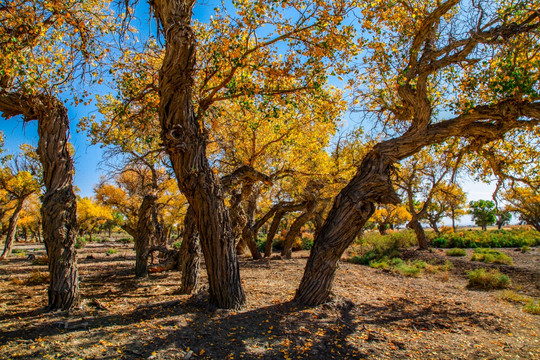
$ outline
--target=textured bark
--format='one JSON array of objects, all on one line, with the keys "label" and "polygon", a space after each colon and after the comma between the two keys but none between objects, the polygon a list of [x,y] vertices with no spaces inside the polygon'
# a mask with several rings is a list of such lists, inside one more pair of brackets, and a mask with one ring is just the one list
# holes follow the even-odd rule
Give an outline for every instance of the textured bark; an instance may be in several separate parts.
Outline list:
[{"label": "textured bark", "polygon": [[279,211],[274,216],[268,232],[267,234],[264,257],[270,257],[272,252],[273,242],[273,240],[276,234],[279,227],[279,225],[282,219],[285,214],[285,212]]},{"label": "textured bark", "polygon": [[304,274],[294,300],[306,305],[317,305],[327,301],[330,294],[338,263],[343,253],[361,231],[364,225],[375,211],[375,202],[390,203],[398,203],[400,199],[395,192],[390,179],[390,175],[395,159],[384,156],[379,149],[374,148],[363,160],[356,175],[351,181],[337,196],[322,229],[314,241],[314,245],[307,263]]},{"label": "textured bark", "polygon": [[53,310],[60,309],[67,310],[79,305],[80,298],[75,245],[75,240],[77,232],[76,223],[76,209],[77,203],[73,188],[73,178],[74,168],[68,145],[69,123],[67,110],[61,102],[55,99],[49,99],[49,103],[45,113],[40,113],[38,120],[38,129],[39,139],[37,152],[43,167],[43,177],[46,191],[42,199],[41,216],[42,214],[43,234],[49,259],[49,268],[50,280],[48,292],[48,309]]},{"label": "textured bark", "polygon": [[5,240],[4,249],[0,257],[0,259],[5,259],[11,255],[12,246],[14,242],[17,226],[18,219],[23,206],[24,200],[22,198],[17,201],[16,207],[9,220],[7,232]]},{"label": "textured bark", "polygon": [[419,218],[413,217],[409,222],[407,225],[410,228],[414,230],[417,239],[419,244],[419,248],[423,250],[427,250],[429,247],[428,239],[423,228],[420,223],[418,219]]},{"label": "textured bark", "polygon": [[136,256],[135,271],[135,275],[138,277],[144,277],[148,275],[148,261],[149,249],[155,234],[154,222],[152,217],[152,213],[156,206],[157,196],[153,194],[145,195],[139,209],[136,235],[134,239]]},{"label": "textured bark", "polygon": [[160,108],[159,113],[162,131],[161,137],[172,164],[180,189],[186,197],[194,211],[209,279],[209,301],[220,308],[240,308],[246,301],[240,278],[238,260],[235,250],[235,238],[228,210],[224,202],[224,194],[221,184],[214,174],[206,156],[206,136],[194,111],[192,90],[196,59],[196,38],[191,24],[192,10],[195,1],[174,1],[156,0],[151,3],[166,38],[166,49],[159,80],[160,98]]},{"label": "textured bark", "polygon": [[200,277],[200,243],[194,215],[193,209],[189,206],[184,222],[184,229],[183,239],[180,251],[181,261],[180,269],[182,272],[182,280],[180,290],[180,294],[190,294],[198,289]]},{"label": "textured bark", "polygon": [[246,218],[246,223],[242,230],[242,242],[247,245],[254,260],[255,259],[260,259],[261,255],[257,247],[255,240],[255,236],[256,236],[254,227],[255,223],[255,216],[257,201],[259,195],[259,191],[255,191],[251,190],[247,201]]},{"label": "textured bark", "polygon": [[308,209],[298,217],[295,220],[292,224],[285,238],[283,247],[281,255],[286,257],[286,258],[290,259],[292,255],[292,248],[294,244],[294,240],[299,236],[302,228],[307,222],[312,220],[315,215],[312,208],[310,210],[309,206]]}]

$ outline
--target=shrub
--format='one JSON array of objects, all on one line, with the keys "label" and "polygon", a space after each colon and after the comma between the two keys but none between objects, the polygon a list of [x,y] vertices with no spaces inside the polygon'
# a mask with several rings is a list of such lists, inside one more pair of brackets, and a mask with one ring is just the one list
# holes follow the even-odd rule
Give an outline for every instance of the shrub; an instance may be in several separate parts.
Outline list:
[{"label": "shrub", "polygon": [[29,277],[24,280],[24,284],[27,285],[38,285],[46,283],[50,282],[49,281],[49,274],[47,273],[42,272],[38,271],[35,271],[31,273]]},{"label": "shrub", "polygon": [[180,250],[182,243],[181,241],[177,242],[176,242],[172,244],[173,249]]},{"label": "shrub", "polygon": [[118,253],[118,250],[116,249],[108,249],[107,251],[107,255],[110,255]]},{"label": "shrub", "polygon": [[520,250],[522,253],[526,253],[530,251],[530,247],[526,245],[522,246]]},{"label": "shrub", "polygon": [[526,312],[536,315],[540,315],[540,303],[537,302],[532,299],[528,299],[530,300],[523,306],[523,310]]},{"label": "shrub", "polygon": [[482,231],[473,230],[456,233],[441,234],[432,240],[432,246],[444,248],[467,248],[490,247],[512,247],[535,246],[540,244],[540,232],[524,228],[517,228],[509,230],[501,229],[502,230]]},{"label": "shrub", "polygon": [[456,256],[454,257],[466,256],[466,250],[458,248],[454,248],[446,251],[446,255],[449,256]]},{"label": "shrub", "polygon": [[85,237],[77,236],[76,238],[76,242],[74,246],[77,250],[78,249],[85,247],[87,243],[87,241]]},{"label": "shrub", "polygon": [[490,289],[501,289],[506,287],[510,285],[510,280],[508,276],[504,274],[497,270],[491,270],[489,271],[483,268],[480,268],[467,272],[469,279],[469,286],[473,288]]},{"label": "shrub", "polygon": [[117,239],[116,242],[119,242],[125,244],[134,243],[134,239],[131,237],[122,237],[124,238]]},{"label": "shrub", "polygon": [[26,256],[26,250],[24,249],[20,249],[16,248],[18,249],[13,249],[12,252],[13,255],[22,256]]},{"label": "shrub", "polygon": [[475,249],[473,256],[471,257],[471,261],[478,261],[486,263],[495,263],[512,265],[513,263],[512,258],[501,252],[493,249],[477,248],[479,249]]},{"label": "shrub", "polygon": [[395,267],[396,271],[405,276],[412,277],[417,277],[421,274],[422,268],[417,266],[419,265],[418,264],[412,263],[413,264],[407,263],[403,263]]},{"label": "shrub", "polygon": [[32,262],[33,265],[48,265],[49,261],[49,260],[48,256],[43,256],[35,258]]}]

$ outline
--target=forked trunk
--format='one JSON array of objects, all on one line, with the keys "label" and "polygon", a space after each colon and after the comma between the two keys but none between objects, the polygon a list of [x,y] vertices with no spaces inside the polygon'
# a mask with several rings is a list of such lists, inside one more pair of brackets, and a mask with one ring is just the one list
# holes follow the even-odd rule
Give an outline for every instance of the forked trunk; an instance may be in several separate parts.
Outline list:
[{"label": "forked trunk", "polygon": [[11,255],[12,248],[15,238],[16,231],[18,219],[23,206],[24,201],[21,197],[18,201],[13,213],[10,218],[7,232],[5,240],[4,249],[0,258],[1,259],[5,259]]},{"label": "forked trunk", "polygon": [[69,123],[67,110],[60,101],[53,99],[48,105],[46,113],[40,114],[38,121],[39,142],[37,151],[43,167],[43,178],[46,190],[42,198],[42,205],[41,210],[43,229],[43,235],[49,259],[49,270],[50,280],[48,292],[48,309],[53,310],[59,309],[68,310],[78,305],[80,300],[75,244],[77,231],[76,222],[77,201],[73,188],[73,180],[74,168],[68,145]]},{"label": "forked trunk", "polygon": [[193,210],[190,206],[185,217],[184,224],[184,232],[183,239],[180,251],[181,255],[181,264],[180,269],[182,272],[182,279],[180,291],[181,294],[190,294],[195,291],[196,291],[199,285],[200,273],[200,243]]},{"label": "forked trunk", "polygon": [[419,221],[417,218],[413,217],[406,226],[414,230],[419,245],[419,249],[426,250],[429,248],[428,240],[424,230]]},{"label": "forked trunk", "polygon": [[152,212],[155,207],[157,199],[157,196],[153,194],[149,194],[144,196],[143,200],[139,209],[136,235],[134,239],[136,256],[135,271],[135,275],[138,277],[144,277],[148,275],[148,257],[150,245],[155,232],[154,223],[152,216]]},{"label": "forked trunk", "polygon": [[166,35],[166,49],[159,80],[160,98],[160,108],[159,113],[162,131],[161,137],[176,175],[179,187],[194,210],[209,280],[209,301],[220,308],[240,308],[246,301],[240,278],[238,259],[235,250],[235,238],[228,210],[224,202],[225,194],[206,157],[206,136],[194,111],[192,96],[193,79],[196,61],[196,38],[191,24],[192,10],[195,1],[179,0],[170,1],[156,0],[152,2],[155,13]]},{"label": "forked trunk", "polygon": [[317,305],[327,301],[331,293],[332,286],[339,260],[343,253],[361,231],[367,221],[375,211],[375,202],[388,203],[399,203],[399,198],[395,192],[390,179],[390,173],[394,160],[382,155],[374,149],[363,160],[355,176],[351,181],[336,197],[323,227],[314,241],[314,245],[309,257],[302,280],[296,293],[295,300],[302,304],[309,305]]}]

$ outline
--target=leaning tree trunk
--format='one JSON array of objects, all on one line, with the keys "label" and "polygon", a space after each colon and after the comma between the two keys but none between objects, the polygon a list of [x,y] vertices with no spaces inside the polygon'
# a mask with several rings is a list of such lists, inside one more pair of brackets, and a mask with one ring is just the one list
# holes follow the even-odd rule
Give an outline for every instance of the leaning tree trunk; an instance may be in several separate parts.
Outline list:
[{"label": "leaning tree trunk", "polygon": [[5,259],[11,255],[12,248],[15,238],[16,231],[18,219],[24,203],[24,198],[20,198],[17,202],[16,208],[15,208],[13,213],[10,218],[3,251],[0,257],[0,259]]},{"label": "leaning tree trunk", "polygon": [[235,250],[235,238],[227,207],[224,202],[225,195],[222,186],[213,172],[206,155],[206,147],[207,137],[194,111],[192,90],[196,61],[196,39],[191,23],[193,0],[156,0],[152,2],[153,8],[166,37],[166,49],[159,80],[160,98],[159,114],[162,131],[161,137],[172,164],[180,189],[186,197],[194,211],[209,279],[209,301],[220,308],[240,308],[245,302],[245,296],[240,278],[238,259]]},{"label": "leaning tree trunk", "polygon": [[264,257],[270,257],[272,252],[273,242],[273,240],[276,234],[279,227],[279,225],[285,213],[283,212],[277,212],[274,216],[268,232],[267,234]]},{"label": "leaning tree trunk", "polygon": [[424,230],[419,221],[418,218],[413,217],[406,226],[414,230],[419,245],[419,249],[426,250],[429,248],[428,240]]},{"label": "leaning tree trunk", "polygon": [[155,194],[149,194],[144,196],[143,200],[139,209],[136,235],[134,240],[135,244],[136,259],[135,268],[135,275],[138,277],[146,277],[148,274],[148,258],[150,245],[155,233],[154,222],[152,217],[152,213],[156,205],[157,197]]},{"label": "leaning tree trunk", "polygon": [[254,227],[255,223],[255,217],[257,198],[260,192],[256,191],[252,191],[249,196],[246,214],[246,223],[242,230],[242,240],[248,247],[253,258],[257,260],[261,258],[261,255],[257,247],[255,239],[255,231]]},{"label": "leaning tree trunk", "polygon": [[306,223],[312,219],[314,215],[312,210],[309,206],[306,211],[297,218],[295,220],[292,224],[285,238],[283,247],[281,255],[287,257],[285,258],[290,259],[292,255],[292,249],[294,244],[294,240],[299,236],[302,228]]},{"label": "leaning tree trunk", "polygon": [[198,233],[196,226],[196,221],[192,207],[190,206],[185,217],[184,224],[184,232],[183,239],[180,251],[181,255],[181,264],[180,269],[182,272],[182,279],[180,291],[181,294],[190,294],[198,289],[200,277],[200,243]]},{"label": "leaning tree trunk", "polygon": [[37,151],[43,167],[43,178],[46,190],[42,198],[42,205],[41,210],[43,229],[43,235],[49,259],[49,268],[50,280],[48,292],[48,309],[53,310],[59,309],[68,310],[78,305],[80,300],[75,244],[77,231],[76,218],[77,201],[73,188],[74,165],[69,150],[68,136],[69,132],[69,122],[67,110],[60,101],[54,98],[38,117],[38,129],[39,139]]},{"label": "leaning tree trunk", "polygon": [[347,186],[338,194],[323,226],[316,239],[308,260],[302,280],[296,293],[295,300],[306,305],[317,305],[327,301],[330,295],[332,286],[339,260],[344,252],[360,232],[367,221],[375,211],[375,202],[396,204],[400,200],[393,187],[390,178],[391,169],[395,159],[383,155],[374,148],[363,160],[355,176]]}]

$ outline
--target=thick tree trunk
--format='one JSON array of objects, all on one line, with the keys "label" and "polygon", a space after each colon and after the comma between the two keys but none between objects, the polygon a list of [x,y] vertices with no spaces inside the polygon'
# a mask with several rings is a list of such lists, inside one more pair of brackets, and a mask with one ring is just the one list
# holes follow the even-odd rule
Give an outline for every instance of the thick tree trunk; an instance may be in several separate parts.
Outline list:
[{"label": "thick tree trunk", "polygon": [[274,216],[268,232],[267,235],[264,256],[266,257],[270,257],[272,253],[273,241],[279,227],[279,225],[285,213],[283,212],[279,212],[278,210]]},{"label": "thick tree trunk", "polygon": [[144,277],[148,275],[148,261],[149,249],[155,234],[154,222],[152,218],[152,212],[156,205],[157,197],[155,194],[144,195],[143,200],[139,209],[136,235],[134,239],[136,256],[135,271],[135,275],[138,277]]},{"label": "thick tree trunk", "polygon": [[242,237],[243,241],[248,247],[253,258],[254,259],[260,259],[261,255],[257,247],[255,240],[255,232],[254,228],[255,224],[255,217],[257,198],[259,194],[259,191],[250,191],[247,207],[246,216],[246,223],[242,231]]},{"label": "thick tree trunk", "polygon": [[199,285],[200,273],[200,243],[193,209],[189,206],[184,222],[184,232],[183,239],[180,251],[181,255],[181,264],[180,269],[182,272],[182,281],[180,291],[181,294],[190,294],[195,291],[196,291]]},{"label": "thick tree trunk", "polygon": [[69,122],[67,110],[59,100],[52,99],[43,111],[47,112],[39,115],[38,122],[39,143],[37,151],[43,167],[43,178],[46,190],[42,200],[41,210],[44,240],[49,258],[49,268],[50,280],[48,292],[48,309],[53,310],[60,309],[67,310],[79,305],[80,298],[75,245],[77,231],[76,222],[77,201],[73,188],[73,178],[74,170],[73,161],[69,152],[68,136],[69,132]]},{"label": "thick tree trunk", "polygon": [[373,149],[363,160],[355,176],[351,181],[337,196],[324,224],[322,229],[314,241],[314,246],[309,257],[302,280],[296,293],[295,300],[306,305],[317,305],[327,301],[330,295],[332,286],[339,260],[343,253],[361,231],[367,221],[375,211],[375,202],[396,204],[400,200],[393,187],[390,179],[390,175],[395,159],[383,156],[377,149]]},{"label": "thick tree trunk", "polygon": [[23,197],[17,201],[16,207],[10,218],[7,232],[5,240],[4,249],[0,257],[0,259],[4,259],[10,256],[11,254],[13,243],[14,243],[17,226],[18,219],[23,206],[24,201]]},{"label": "thick tree trunk", "polygon": [[419,249],[426,250],[429,248],[428,240],[424,230],[419,221],[418,218],[413,217],[406,226],[414,230],[419,245]]},{"label": "thick tree trunk", "polygon": [[383,236],[387,234],[387,225],[389,225],[385,223],[382,223],[378,224],[378,230],[380,234],[381,235]]},{"label": "thick tree trunk", "polygon": [[292,255],[292,248],[294,244],[295,239],[299,236],[302,228],[306,223],[312,219],[314,215],[313,210],[308,207],[308,209],[298,217],[295,220],[292,224],[286,236],[281,254],[281,255],[286,257],[286,258],[290,259]]},{"label": "thick tree trunk", "polygon": [[172,1],[154,0],[152,5],[166,36],[166,49],[159,82],[160,94],[160,108],[159,113],[162,131],[162,139],[176,175],[179,187],[194,210],[209,280],[209,301],[220,308],[240,308],[246,301],[240,278],[238,259],[235,250],[235,238],[228,210],[224,202],[224,193],[220,183],[214,174],[206,156],[206,136],[200,122],[195,113],[192,98],[193,79],[196,61],[196,38],[191,24],[192,10],[195,1],[177,0]]},{"label": "thick tree trunk", "polygon": [[[437,221],[433,220],[430,220],[430,224],[432,228],[438,236],[440,233],[440,231],[437,224]],[[454,232],[455,230],[455,225],[453,224]]]}]

